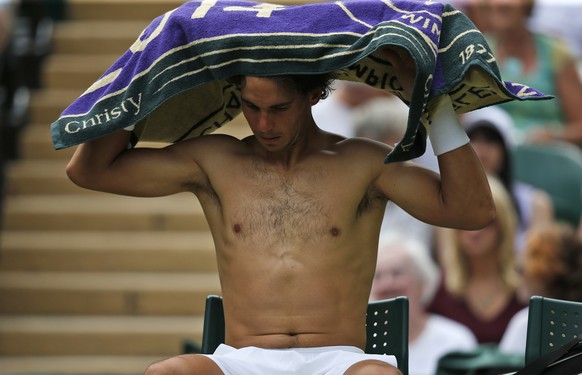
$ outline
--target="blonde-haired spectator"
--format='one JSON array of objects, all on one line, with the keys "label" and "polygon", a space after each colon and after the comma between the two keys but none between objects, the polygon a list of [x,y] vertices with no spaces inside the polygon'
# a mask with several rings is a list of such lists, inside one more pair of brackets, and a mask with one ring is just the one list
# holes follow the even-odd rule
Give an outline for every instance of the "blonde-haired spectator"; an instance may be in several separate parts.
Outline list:
[{"label": "blonde-haired spectator", "polygon": [[519,278],[516,269],[515,242],[517,219],[513,204],[507,191],[497,178],[490,176],[489,181],[497,213],[496,219],[486,227],[476,231],[465,231],[439,228],[439,257],[443,270],[443,281],[428,311],[444,315],[465,325],[471,329],[480,343],[498,343],[512,316],[526,306],[518,297]]},{"label": "blonde-haired spectator", "polygon": [[517,144],[514,136],[515,125],[510,115],[498,106],[491,106],[467,113],[461,116],[461,121],[470,139],[471,144],[482,163],[485,172],[497,177],[509,193],[514,205],[518,220],[516,239],[516,250],[519,254],[523,248],[527,231],[532,227],[538,225],[544,225],[554,220],[554,205],[548,193],[531,185],[518,180],[515,176],[514,167],[514,154]]},{"label": "blonde-haired spectator", "polygon": [[409,300],[409,375],[429,375],[435,373],[438,360],[443,355],[455,350],[470,350],[476,347],[477,342],[472,332],[466,327],[454,321],[440,315],[428,313],[426,309],[428,304],[432,299],[437,288],[440,275],[438,267],[429,254],[429,250],[422,242],[397,232],[392,231],[383,233],[380,240],[376,270],[371,292],[371,299],[375,300],[392,298],[398,296],[407,296]]}]

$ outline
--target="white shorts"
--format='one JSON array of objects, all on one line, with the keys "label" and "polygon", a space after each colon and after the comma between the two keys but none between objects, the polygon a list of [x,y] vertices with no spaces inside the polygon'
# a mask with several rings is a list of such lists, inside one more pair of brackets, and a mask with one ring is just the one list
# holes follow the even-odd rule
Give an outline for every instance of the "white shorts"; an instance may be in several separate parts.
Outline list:
[{"label": "white shorts", "polygon": [[206,355],[219,366],[225,375],[307,375],[343,375],[347,369],[356,363],[365,360],[379,360],[396,366],[396,360],[394,356],[370,354],[364,353],[361,349],[350,346],[337,346],[306,348],[278,349],[265,349],[254,347],[248,347],[237,349],[227,345],[221,344],[212,355]]}]

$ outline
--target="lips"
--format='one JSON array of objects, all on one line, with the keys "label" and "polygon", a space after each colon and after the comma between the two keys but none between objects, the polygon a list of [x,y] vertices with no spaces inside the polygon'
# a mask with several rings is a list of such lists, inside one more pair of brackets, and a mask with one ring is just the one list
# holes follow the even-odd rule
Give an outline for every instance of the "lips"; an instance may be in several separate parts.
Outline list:
[{"label": "lips", "polygon": [[271,142],[275,141],[281,137],[279,136],[261,136],[261,139],[266,142]]}]

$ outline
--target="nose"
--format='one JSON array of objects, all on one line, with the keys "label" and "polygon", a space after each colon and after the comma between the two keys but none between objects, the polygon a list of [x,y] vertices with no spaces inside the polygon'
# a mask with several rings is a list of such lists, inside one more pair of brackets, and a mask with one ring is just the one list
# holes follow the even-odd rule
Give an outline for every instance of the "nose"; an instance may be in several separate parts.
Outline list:
[{"label": "nose", "polygon": [[269,114],[266,112],[262,111],[258,113],[257,122],[257,129],[261,132],[267,132],[271,130],[272,128],[272,122],[271,122]]}]

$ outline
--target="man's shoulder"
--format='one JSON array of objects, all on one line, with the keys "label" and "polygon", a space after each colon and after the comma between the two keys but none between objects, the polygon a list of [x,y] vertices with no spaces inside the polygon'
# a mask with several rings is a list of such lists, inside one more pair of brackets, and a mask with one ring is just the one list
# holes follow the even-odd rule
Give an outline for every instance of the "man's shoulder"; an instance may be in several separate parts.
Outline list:
[{"label": "man's shoulder", "polygon": [[208,134],[206,135],[200,136],[181,142],[185,147],[195,149],[203,149],[209,152],[223,152],[232,150],[233,152],[240,148],[245,147],[245,142],[242,140],[227,134]]},{"label": "man's shoulder", "polygon": [[230,135],[222,134],[209,134],[178,142],[172,146],[178,151],[188,155],[198,163],[207,166],[219,164],[231,163],[233,158],[237,158],[237,160],[249,150],[249,146],[242,140]]},{"label": "man's shoulder", "polygon": [[368,138],[363,137],[359,137],[343,138],[343,137],[336,142],[335,141],[334,147],[338,148],[339,150],[343,150],[351,152],[356,152],[369,153],[373,154],[378,153],[384,154],[390,151],[391,147],[385,144]]}]

